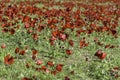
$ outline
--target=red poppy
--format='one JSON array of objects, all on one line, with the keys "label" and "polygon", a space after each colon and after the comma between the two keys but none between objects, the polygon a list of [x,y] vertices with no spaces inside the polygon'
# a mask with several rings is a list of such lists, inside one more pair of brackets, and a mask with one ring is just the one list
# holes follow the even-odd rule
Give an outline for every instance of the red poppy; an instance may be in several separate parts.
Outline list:
[{"label": "red poppy", "polygon": [[35,21],[31,21],[29,25],[32,27],[35,27]]},{"label": "red poppy", "polygon": [[53,35],[50,39],[50,41],[52,41],[56,40],[56,39]]},{"label": "red poppy", "polygon": [[117,34],[117,31],[115,30],[111,30],[112,34],[113,35]]},{"label": "red poppy", "polygon": [[30,22],[31,20],[32,19],[28,16],[24,16],[23,21],[24,22]]},{"label": "red poppy", "polygon": [[15,51],[15,53],[18,53],[19,52],[19,48],[16,48]]},{"label": "red poppy", "polygon": [[1,32],[5,33],[9,31],[7,28],[5,28],[1,30],[3,31]]},{"label": "red poppy", "polygon": [[54,45],[54,41],[50,41],[50,44],[53,45]]},{"label": "red poppy", "polygon": [[65,76],[64,80],[69,80],[71,79],[67,76]]},{"label": "red poppy", "polygon": [[25,46],[25,50],[27,50],[29,47],[30,46]]},{"label": "red poppy", "polygon": [[4,59],[4,63],[8,65],[10,65],[14,63],[14,59],[13,56],[12,56],[9,54],[5,56]]},{"label": "red poppy", "polygon": [[106,57],[106,53],[102,53],[100,57],[98,58],[103,59]]},{"label": "red poppy", "polygon": [[120,75],[117,74],[113,77],[118,78],[120,77]]},{"label": "red poppy", "polygon": [[69,40],[69,44],[72,46],[74,46],[74,44],[73,40]]},{"label": "red poppy", "polygon": [[36,57],[38,52],[37,50],[33,49],[32,52],[32,58],[34,61]]},{"label": "red poppy", "polygon": [[29,34],[33,32],[33,30],[28,29],[27,32]]},{"label": "red poppy", "polygon": [[41,32],[42,29],[43,31],[44,27],[43,26],[39,26],[37,30],[39,31],[37,32]]},{"label": "red poppy", "polygon": [[67,49],[66,52],[66,54],[71,55],[73,53],[72,50]]},{"label": "red poppy", "polygon": [[55,29],[57,27],[53,25],[48,26],[52,29]]},{"label": "red poppy", "polygon": [[30,66],[30,64],[28,63],[26,63],[26,67],[29,68]]},{"label": "red poppy", "polygon": [[90,29],[85,32],[88,34],[94,33],[92,32],[95,30],[92,29]]},{"label": "red poppy", "polygon": [[38,40],[38,35],[37,34],[33,34],[33,36],[32,36],[34,40]]},{"label": "red poppy", "polygon": [[46,72],[49,73],[50,71],[46,66],[42,66],[41,69]]},{"label": "red poppy", "polygon": [[112,69],[116,70],[120,70],[120,67],[117,66]]},{"label": "red poppy", "polygon": [[10,29],[10,34],[14,34],[15,33],[15,29]]},{"label": "red poppy", "polygon": [[58,37],[59,33],[59,31],[57,30],[55,31],[53,31],[52,34],[55,38]]},{"label": "red poppy", "polygon": [[103,43],[99,42],[96,43],[100,46],[103,46]]},{"label": "red poppy", "polygon": [[30,78],[25,77],[23,78],[21,79],[23,80],[33,80]]},{"label": "red poppy", "polygon": [[81,40],[79,44],[80,44],[80,48],[82,48],[89,45],[89,42],[87,43],[86,44],[85,40]]},{"label": "red poppy", "polygon": [[55,70],[50,72],[52,73],[50,74],[56,75],[57,73],[57,71]]},{"label": "red poppy", "polygon": [[54,65],[52,61],[48,61],[47,64],[47,65],[51,66],[55,66]]},{"label": "red poppy", "polygon": [[41,66],[41,69],[46,71],[47,67],[46,69],[46,66]]},{"label": "red poppy", "polygon": [[102,32],[104,32],[110,30],[109,27],[105,26],[102,28]]},{"label": "red poppy", "polygon": [[84,44],[84,46],[88,46],[89,44],[89,42],[88,42]]},{"label": "red poppy", "polygon": [[36,60],[36,64],[39,65],[43,64],[43,61],[41,60]]},{"label": "red poppy", "polygon": [[59,64],[56,66],[56,70],[60,72],[62,71],[63,65],[64,64]]},{"label": "red poppy", "polygon": [[57,38],[53,37],[49,39],[51,45],[54,45],[54,40],[57,40],[55,39]]},{"label": "red poppy", "polygon": [[102,53],[102,50],[98,50],[95,54],[95,56],[99,57]]},{"label": "red poppy", "polygon": [[36,55],[32,55],[32,59],[35,60],[37,56]]},{"label": "red poppy", "polygon": [[8,25],[4,23],[4,24],[1,25],[2,27],[3,28],[7,26]]},{"label": "red poppy", "polygon": [[50,19],[47,21],[49,26],[50,25],[52,24],[52,20]]},{"label": "red poppy", "polygon": [[59,35],[59,39],[63,41],[65,41],[67,39],[67,35],[66,34],[60,33]]},{"label": "red poppy", "polygon": [[18,25],[17,24],[16,29],[19,29],[21,27]]},{"label": "red poppy", "polygon": [[47,68],[45,72],[48,73],[51,71]]},{"label": "red poppy", "polygon": [[21,50],[19,53],[20,55],[24,55],[25,54],[25,50]]},{"label": "red poppy", "polygon": [[105,48],[110,48],[110,46],[112,45],[109,44],[105,45]]},{"label": "red poppy", "polygon": [[2,49],[6,48],[6,46],[7,45],[3,44],[1,46]]},{"label": "red poppy", "polygon": [[35,80],[37,80],[37,76],[35,75],[34,75],[31,77]]},{"label": "red poppy", "polygon": [[39,68],[35,68],[37,72],[38,71],[41,71],[43,69]]},{"label": "red poppy", "polygon": [[35,55],[39,52],[37,50],[33,49],[32,52],[33,55]]},{"label": "red poppy", "polygon": [[57,23],[59,21],[57,19],[53,19],[52,21],[53,23]]},{"label": "red poppy", "polygon": [[99,50],[95,53],[95,57],[96,56],[100,59],[102,60],[103,59],[107,56],[107,54],[101,50]]},{"label": "red poppy", "polygon": [[118,47],[118,46],[111,45],[110,48],[113,48]]},{"label": "red poppy", "polygon": [[96,38],[98,37],[94,38],[94,42],[98,42],[98,38]]},{"label": "red poppy", "polygon": [[29,23],[25,23],[25,28],[29,28],[30,26],[30,24]]}]

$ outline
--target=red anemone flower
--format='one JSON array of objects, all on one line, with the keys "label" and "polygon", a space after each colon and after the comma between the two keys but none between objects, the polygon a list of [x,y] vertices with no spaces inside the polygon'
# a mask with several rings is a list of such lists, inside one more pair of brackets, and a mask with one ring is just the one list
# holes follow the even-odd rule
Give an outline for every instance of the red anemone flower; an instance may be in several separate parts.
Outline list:
[{"label": "red anemone flower", "polygon": [[56,70],[60,72],[62,71],[63,65],[64,64],[59,64],[56,66]]},{"label": "red anemone flower", "polygon": [[19,53],[20,55],[24,55],[25,54],[25,50],[21,50]]},{"label": "red anemone flower", "polygon": [[96,56],[100,59],[102,60],[103,59],[107,56],[107,54],[101,50],[99,50],[95,53],[95,57]]},{"label": "red anemone flower", "polygon": [[63,41],[65,41],[66,40],[68,36],[66,34],[60,33],[59,35],[59,39]]},{"label": "red anemone flower", "polygon": [[43,61],[41,60],[36,60],[36,64],[39,65],[43,64]]},{"label": "red anemone flower", "polygon": [[41,69],[47,73],[51,72],[50,71],[46,66],[42,66]]},{"label": "red anemone flower", "polygon": [[64,80],[69,80],[71,79],[67,76],[65,76]]},{"label": "red anemone flower", "polygon": [[14,59],[13,56],[12,56],[9,54],[5,56],[4,59],[4,63],[8,65],[10,65],[14,63]]},{"label": "red anemone flower", "polygon": [[6,46],[7,45],[3,44],[1,46],[2,49],[6,48]]},{"label": "red anemone flower", "polygon": [[16,48],[15,51],[15,53],[18,53],[19,52],[19,48]]},{"label": "red anemone flower", "polygon": [[106,53],[102,53],[100,57],[98,58],[103,59],[106,57]]},{"label": "red anemone flower", "polygon": [[21,79],[23,80],[33,80],[30,78],[25,77],[23,78]]},{"label": "red anemone flower", "polygon": [[52,73],[50,74],[56,75],[57,73],[57,71],[55,70],[50,72]]},{"label": "red anemone flower", "polygon": [[66,52],[66,54],[71,55],[73,53],[72,50],[67,49]]},{"label": "red anemone flower", "polygon": [[33,49],[32,52],[33,55],[35,55],[39,52],[37,50]]},{"label": "red anemone flower", "polygon": [[34,40],[38,40],[38,36],[35,32],[35,34],[32,35],[34,36],[32,36]]},{"label": "red anemone flower", "polygon": [[10,34],[14,34],[15,33],[15,29],[10,29]]},{"label": "red anemone flower", "polygon": [[3,28],[2,31],[3,33],[7,33],[9,30],[7,28]]},{"label": "red anemone flower", "polygon": [[54,65],[52,61],[48,61],[47,64],[47,65],[51,66],[55,66]]},{"label": "red anemone flower", "polygon": [[27,32],[29,34],[33,32],[33,30],[28,29]]},{"label": "red anemone flower", "polygon": [[39,31],[37,32],[41,32],[44,28],[43,26],[39,26],[37,30]]},{"label": "red anemone flower", "polygon": [[69,40],[69,44],[72,46],[74,46],[74,44],[73,40]]}]

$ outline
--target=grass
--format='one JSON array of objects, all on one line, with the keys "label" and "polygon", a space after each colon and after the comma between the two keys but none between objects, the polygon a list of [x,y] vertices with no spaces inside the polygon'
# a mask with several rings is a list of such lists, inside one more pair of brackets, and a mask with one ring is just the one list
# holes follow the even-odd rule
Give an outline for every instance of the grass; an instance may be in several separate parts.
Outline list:
[{"label": "grass", "polygon": [[[1,79],[6,80],[12,80],[15,78],[18,80],[25,76],[29,76],[36,75],[38,76],[38,79],[47,80],[45,79],[53,80],[58,79],[62,80],[65,75],[70,77],[72,79],[79,80],[77,79],[88,80],[98,80],[96,79],[102,80],[106,80],[110,79],[111,80],[115,78],[110,77],[109,73],[109,69],[115,66],[119,66],[120,65],[119,56],[119,48],[111,49],[104,49],[104,47],[102,47],[96,46],[94,42],[93,41],[94,37],[98,37],[102,35],[104,37],[99,39],[105,43],[111,43],[117,45],[119,45],[119,37],[117,40],[115,39],[110,35],[109,36],[105,34],[100,33],[98,34],[94,33],[90,35],[81,35],[81,39],[83,37],[87,37],[87,39],[90,43],[91,41],[91,45],[85,48],[81,49],[80,50],[76,41],[75,46],[74,48],[73,48],[68,45],[67,40],[66,43],[64,43],[59,41],[57,42],[56,40],[56,45],[57,46],[53,47],[48,43],[47,39],[46,39],[46,43],[43,38],[46,37],[46,38],[49,37],[49,34],[44,34],[49,32],[48,31],[50,30],[46,29],[43,33],[41,31],[41,35],[39,40],[37,44],[33,40],[30,36],[25,33],[24,34],[21,30],[17,32],[13,35],[12,36],[8,34],[3,34],[1,33],[0,37],[1,37],[0,41],[2,45],[2,43],[6,43],[7,44],[7,48],[5,49],[1,49],[0,52],[0,60],[1,64],[0,69],[2,73],[0,73]],[[43,74],[39,72],[37,72],[32,68],[29,69],[25,68],[25,66],[26,62],[32,64],[30,65],[35,65],[34,61],[29,57],[31,57],[31,53],[30,50],[28,50],[26,54],[23,56],[19,56],[15,54],[13,48],[14,50],[17,46],[18,47],[24,48],[25,46],[29,46],[29,49],[35,48],[35,49],[39,50],[39,52],[38,59],[42,59],[45,63],[46,62],[49,60],[51,60],[55,62],[56,63],[61,63],[65,64],[64,68],[64,72],[61,73],[54,77],[52,75],[48,74]],[[4,65],[3,60],[4,57],[2,57],[8,54],[9,53],[14,56],[17,57],[14,64],[9,66]],[[99,60],[93,56],[97,49],[101,49],[105,51],[107,54],[107,58],[104,60],[103,61]],[[74,54],[69,56],[69,57],[65,54],[63,50],[58,48],[61,45],[64,45],[65,48],[68,48],[74,50]],[[75,71],[75,74],[73,75],[68,75],[71,73],[68,71]],[[85,59],[86,57],[90,59],[90,61],[86,62]],[[50,59],[50,55],[55,57],[54,59]],[[21,41],[21,45],[20,45],[17,43]],[[79,38],[74,40],[78,40],[79,42]],[[60,45],[57,44],[58,43],[60,43]],[[67,56],[67,58],[64,57]]]}]

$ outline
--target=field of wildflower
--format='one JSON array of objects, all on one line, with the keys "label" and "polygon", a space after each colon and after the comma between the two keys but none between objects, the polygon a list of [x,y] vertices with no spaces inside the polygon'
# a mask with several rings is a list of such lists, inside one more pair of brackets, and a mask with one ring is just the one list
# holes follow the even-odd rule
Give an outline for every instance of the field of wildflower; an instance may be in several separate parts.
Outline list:
[{"label": "field of wildflower", "polygon": [[120,0],[63,0],[0,0],[0,80],[120,80]]}]

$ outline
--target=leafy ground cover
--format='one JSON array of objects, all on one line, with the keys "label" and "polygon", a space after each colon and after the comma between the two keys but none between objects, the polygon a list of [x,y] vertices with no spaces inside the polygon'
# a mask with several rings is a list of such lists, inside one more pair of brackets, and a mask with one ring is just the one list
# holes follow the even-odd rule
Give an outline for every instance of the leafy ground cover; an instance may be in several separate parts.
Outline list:
[{"label": "leafy ground cover", "polygon": [[61,0],[41,0],[35,1],[31,0],[25,1],[27,0],[16,0],[16,2],[12,0],[2,0],[0,3],[0,47],[1,45],[0,52],[0,80],[119,80],[120,72],[120,0],[91,0],[81,1],[77,0],[73,1],[71,0],[67,1]]}]

